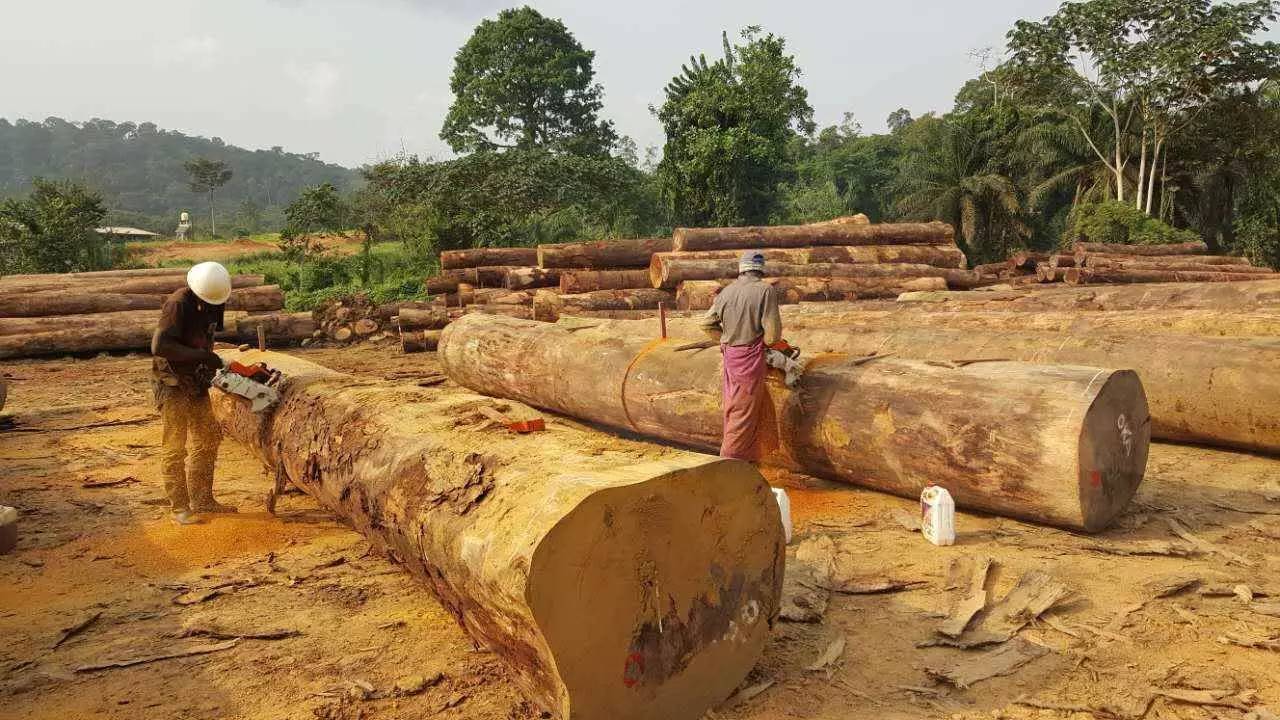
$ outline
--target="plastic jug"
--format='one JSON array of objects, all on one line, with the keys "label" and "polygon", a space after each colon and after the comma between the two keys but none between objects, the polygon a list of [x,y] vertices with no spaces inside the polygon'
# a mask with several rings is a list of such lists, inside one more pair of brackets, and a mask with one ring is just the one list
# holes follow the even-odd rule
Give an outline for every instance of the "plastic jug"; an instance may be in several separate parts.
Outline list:
[{"label": "plastic jug", "polygon": [[947,489],[937,486],[928,486],[921,493],[921,530],[925,538],[934,545],[943,546],[953,545],[955,541],[955,506],[954,501]]},{"label": "plastic jug", "polygon": [[785,490],[780,488],[772,488],[772,491],[779,506],[783,525],[785,542],[789,544],[792,537],[793,528],[791,516],[789,498]]}]

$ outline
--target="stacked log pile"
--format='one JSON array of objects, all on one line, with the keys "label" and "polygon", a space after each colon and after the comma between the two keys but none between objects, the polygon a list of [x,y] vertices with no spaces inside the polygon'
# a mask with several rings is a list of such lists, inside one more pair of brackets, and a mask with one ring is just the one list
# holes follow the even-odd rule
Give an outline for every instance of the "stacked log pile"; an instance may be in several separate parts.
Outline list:
[{"label": "stacked log pile", "polygon": [[1260,276],[1275,275],[1275,271],[1269,268],[1253,266],[1247,258],[1230,256],[1207,255],[1208,247],[1202,242],[1195,242],[1161,245],[1124,245],[1076,242],[1070,252],[1041,253],[1021,250],[1004,262],[975,266],[974,271],[980,276],[1016,286],[1039,283],[1064,283],[1072,285],[1188,282],[1228,282],[1254,280]]},{"label": "stacked log pile", "polygon": [[[116,351],[147,351],[166,296],[185,286],[186,268],[150,268],[62,274],[15,275],[0,277],[0,359]],[[227,306],[225,328],[217,337],[226,342],[256,342],[257,328],[261,324],[269,340],[277,344],[297,342],[310,337],[315,327],[298,315],[282,313],[285,298],[279,287],[265,285],[261,275],[240,275],[232,277],[233,291]]]}]

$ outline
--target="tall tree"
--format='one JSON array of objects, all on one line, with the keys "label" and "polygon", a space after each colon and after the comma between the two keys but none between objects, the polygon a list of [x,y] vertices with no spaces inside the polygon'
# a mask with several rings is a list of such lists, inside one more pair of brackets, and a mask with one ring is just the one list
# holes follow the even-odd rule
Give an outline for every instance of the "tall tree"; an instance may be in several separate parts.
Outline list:
[{"label": "tall tree", "polygon": [[560,20],[546,17],[528,6],[502,11],[496,20],[482,20],[467,43],[457,52],[450,86],[456,98],[448,113],[440,136],[458,153],[506,147],[523,149],[544,148],[589,154],[607,151],[617,139],[611,123],[597,118],[602,106],[602,87],[594,81],[594,52],[586,50]]},{"label": "tall tree", "polygon": [[35,178],[30,196],[23,198],[6,200],[0,206],[0,244],[5,248],[0,257],[7,267],[0,266],[0,273],[27,270],[39,272],[71,272],[108,268],[112,261],[108,241],[94,231],[107,212],[99,195],[81,185],[67,181],[52,181]]},{"label": "tall tree", "polygon": [[[1151,213],[1157,169],[1170,141],[1221,91],[1273,76],[1280,70],[1280,44],[1254,41],[1254,35],[1277,17],[1275,0],[1254,0],[1236,3],[1214,3],[1210,0],[1086,0],[1065,3],[1056,14],[1039,22],[1019,21],[1008,35],[1012,69],[1022,83],[1047,90],[1046,99],[1069,118],[1113,176],[1115,197],[1123,202],[1132,185],[1134,207]],[[1093,107],[1102,110],[1110,120],[1106,133],[1099,136],[1086,122]],[[1136,161],[1136,176],[1129,178],[1130,165]]]},{"label": "tall tree", "polygon": [[233,171],[229,168],[225,162],[201,157],[186,161],[184,167],[188,174],[188,185],[192,192],[208,193],[211,224],[210,233],[216,235],[216,222],[214,214],[214,194],[217,189],[229,182],[233,175]]},{"label": "tall tree", "polygon": [[787,54],[784,39],[771,34],[762,35],[759,27],[749,27],[742,32],[743,44],[731,46],[726,35],[722,35],[723,57],[710,64],[703,55],[693,59],[665,88],[665,102],[656,113],[664,127],[666,142],[658,173],[661,190],[676,222],[685,224],[764,224],[778,206],[778,186],[795,176],[792,140],[798,132],[809,134],[815,129],[806,90],[797,84],[800,73],[793,56]]}]

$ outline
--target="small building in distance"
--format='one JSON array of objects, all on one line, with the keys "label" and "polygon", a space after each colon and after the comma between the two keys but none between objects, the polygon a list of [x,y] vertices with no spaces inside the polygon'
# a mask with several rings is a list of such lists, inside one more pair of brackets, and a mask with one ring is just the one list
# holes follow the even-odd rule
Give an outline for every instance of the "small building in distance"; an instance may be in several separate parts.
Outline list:
[{"label": "small building in distance", "polygon": [[110,240],[130,241],[147,240],[160,237],[158,233],[152,232],[137,228],[118,226],[97,227],[94,231]]}]

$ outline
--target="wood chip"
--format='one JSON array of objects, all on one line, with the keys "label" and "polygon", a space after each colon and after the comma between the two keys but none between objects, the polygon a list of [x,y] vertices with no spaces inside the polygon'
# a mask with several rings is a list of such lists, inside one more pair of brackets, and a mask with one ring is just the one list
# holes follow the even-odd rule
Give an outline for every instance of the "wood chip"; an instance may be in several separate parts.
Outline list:
[{"label": "wood chip", "polygon": [[184,637],[205,637],[222,640],[239,639],[268,640],[277,640],[295,637],[302,635],[301,630],[280,628],[265,630],[231,630],[215,624],[208,624],[197,621],[185,626],[179,636]]},{"label": "wood chip", "polygon": [[1190,557],[1200,552],[1194,545],[1165,541],[1133,541],[1124,543],[1093,543],[1085,544],[1082,548],[1090,551],[1121,556],[1155,556]]},{"label": "wood chip", "polygon": [[1220,555],[1228,561],[1246,567],[1255,567],[1256,563],[1246,558],[1214,544],[1196,535],[1174,518],[1166,518],[1167,522],[1171,530],[1182,539],[1205,553]]},{"label": "wood chip", "polygon": [[806,668],[807,671],[814,672],[825,670],[839,659],[845,650],[846,644],[846,636],[842,633],[832,641],[814,663],[810,665]]},{"label": "wood chip", "polygon": [[1204,706],[1228,707],[1246,711],[1250,708],[1238,697],[1231,695],[1229,691],[1197,690],[1169,689],[1160,689],[1155,691],[1155,695],[1181,703]]},{"label": "wood chip", "polygon": [[1256,520],[1249,523],[1250,528],[1259,534],[1267,538],[1280,540],[1280,522]]},{"label": "wood chip", "polygon": [[[948,637],[933,640],[927,643],[969,648],[1008,641],[1025,626],[1071,595],[1069,587],[1038,569],[1024,574],[1005,596],[978,615],[962,632],[952,635],[940,629],[940,633]],[[957,624],[944,624],[946,630],[953,630]]]},{"label": "wood chip", "polygon": [[939,681],[946,682],[962,689],[970,687],[976,683],[993,677],[1009,675],[1038,658],[1050,653],[1050,648],[1020,638],[1016,638],[992,650],[976,653],[966,653],[952,662],[929,664],[923,669],[929,676]]},{"label": "wood chip", "polygon": [[1267,616],[1280,618],[1280,602],[1273,602],[1263,603],[1253,602],[1248,605],[1248,609],[1256,613]]},{"label": "wood chip", "polygon": [[867,578],[853,578],[849,579],[835,580],[826,588],[837,593],[851,595],[861,595],[893,593],[913,589],[920,586],[927,585],[927,581],[921,580],[898,580]]},{"label": "wood chip", "polygon": [[1161,577],[1146,583],[1145,587],[1151,595],[1151,599],[1170,597],[1181,593],[1200,585],[1202,581],[1198,575],[1180,573]]},{"label": "wood chip", "polygon": [[74,672],[90,672],[107,669],[124,668],[166,660],[195,656],[219,652],[233,648],[240,642],[236,638],[222,643],[199,645],[167,653],[143,656],[119,660],[110,660],[77,667]]},{"label": "wood chip", "polygon": [[[968,577],[961,588],[964,594],[955,604],[946,618],[937,630],[939,634],[949,637],[956,637],[963,633],[976,614],[984,608],[987,598],[986,585],[987,577],[993,562],[989,556],[967,556],[954,563],[948,577]],[[948,585],[954,584],[949,580]]]},{"label": "wood chip", "polygon": [[98,481],[89,480],[81,484],[81,488],[92,489],[116,487],[132,483],[140,482],[134,477],[129,476],[118,479]]},{"label": "wood chip", "polygon": [[797,622],[820,622],[825,614],[830,597],[831,567],[835,552],[834,544],[828,536],[819,536],[805,540],[793,549],[788,549],[788,556],[785,568],[779,617],[784,621]]},{"label": "wood chip", "polygon": [[773,678],[753,685],[741,688],[725,702],[725,707],[731,707],[745,703],[765,692],[777,682]]},{"label": "wood chip", "polygon": [[892,520],[901,527],[906,530],[912,532],[916,532],[920,531],[922,527],[921,520],[918,513],[911,513],[899,508],[891,511],[890,515]]},{"label": "wood chip", "polygon": [[62,630],[58,639],[52,646],[54,650],[63,644],[68,640],[78,635],[87,629],[99,620],[102,615],[102,611],[96,611],[86,616],[73,625]]},{"label": "wood chip", "polygon": [[1280,637],[1251,638],[1233,634],[1229,634],[1218,638],[1218,643],[1236,645],[1242,647],[1256,649],[1274,651],[1280,652]]},{"label": "wood chip", "polygon": [[1221,509],[1244,514],[1267,515],[1280,515],[1280,507],[1256,506],[1250,506],[1240,505],[1224,501],[1215,501],[1210,504]]}]

